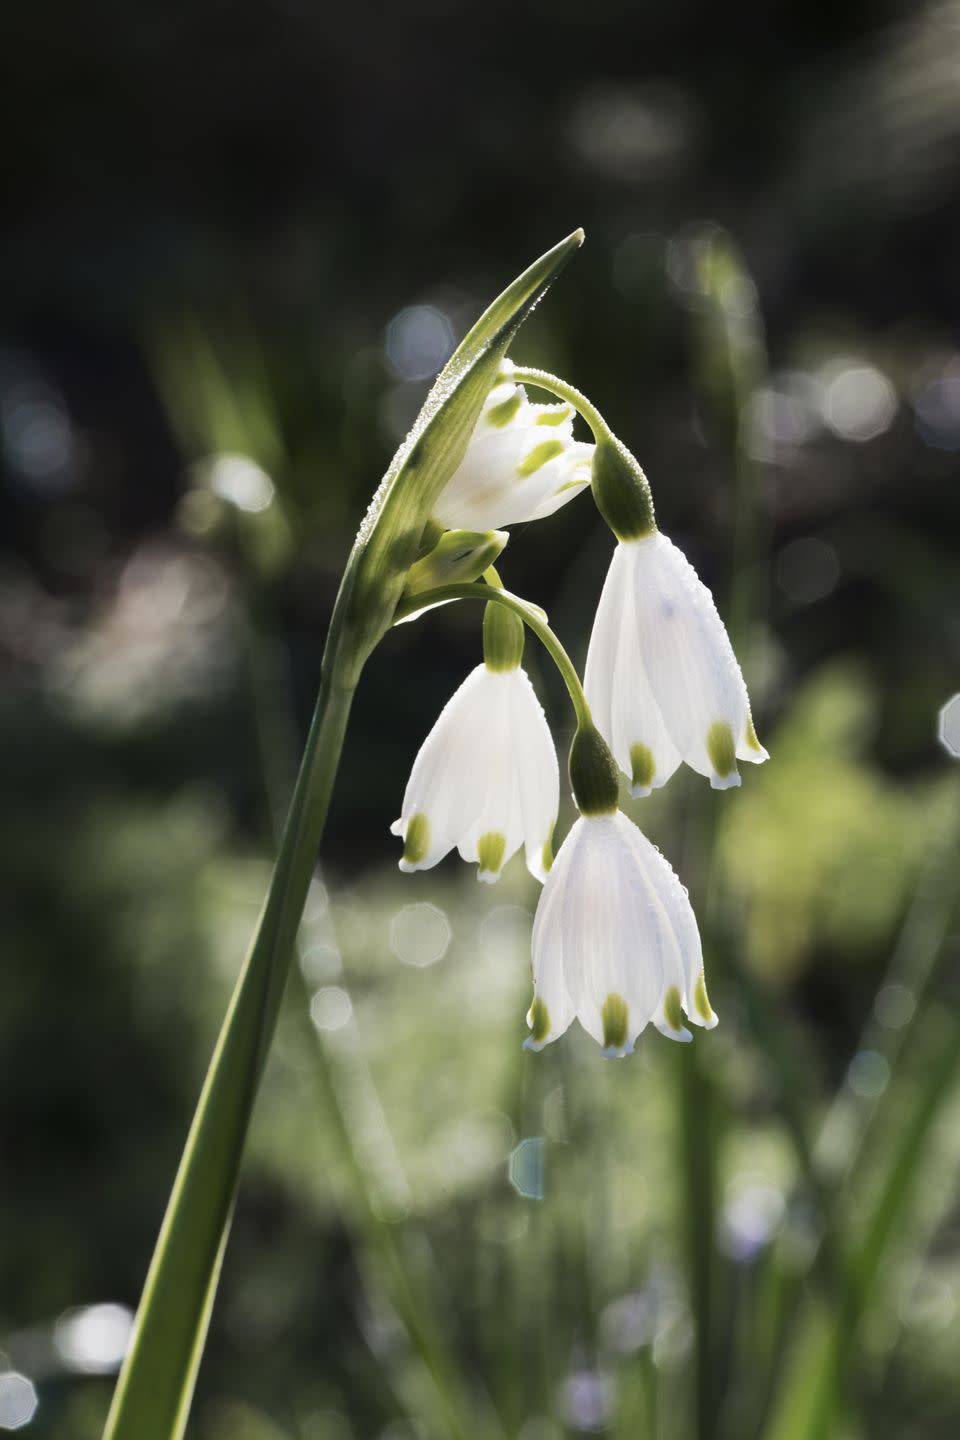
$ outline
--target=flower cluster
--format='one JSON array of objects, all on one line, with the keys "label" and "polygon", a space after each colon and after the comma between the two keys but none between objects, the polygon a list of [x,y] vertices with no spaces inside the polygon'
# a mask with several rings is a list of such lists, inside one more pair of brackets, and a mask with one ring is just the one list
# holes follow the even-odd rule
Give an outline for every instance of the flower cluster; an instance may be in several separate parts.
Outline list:
[{"label": "flower cluster", "polygon": [[[565,1032],[575,1017],[609,1056],[626,1055],[648,1022],[673,1039],[691,1039],[683,1019],[710,1029],[717,1022],[706,992],[700,936],[687,893],[668,862],[619,807],[619,771],[626,775],[632,796],[644,796],[665,783],[683,761],[721,790],[741,783],[737,763],[768,758],[756,735],[743,676],[711,595],[681,552],[656,526],[648,482],[636,461],[582,396],[552,376],[507,367],[488,396],[464,455],[438,500],[422,566],[428,571],[444,537],[448,553],[470,557],[472,579],[505,542],[504,528],[549,515],[588,487],[617,541],[592,628],[583,686],[541,612],[503,590],[492,566],[483,571],[484,582],[423,590],[422,606],[472,595],[485,600],[484,659],[447,703],[417,756],[393,832],[404,839],[402,870],[427,869],[456,847],[484,881],[494,881],[521,845],[530,871],[543,885],[532,931],[533,990],[527,1047],[538,1050]],[[559,807],[559,766],[545,715],[522,664],[525,624],[543,640],[564,674],[579,719],[570,755],[570,781],[579,814],[552,863],[552,838]],[[532,404],[522,378],[561,397],[559,405]],[[573,419],[578,409],[593,429],[592,445],[573,439]]]}]

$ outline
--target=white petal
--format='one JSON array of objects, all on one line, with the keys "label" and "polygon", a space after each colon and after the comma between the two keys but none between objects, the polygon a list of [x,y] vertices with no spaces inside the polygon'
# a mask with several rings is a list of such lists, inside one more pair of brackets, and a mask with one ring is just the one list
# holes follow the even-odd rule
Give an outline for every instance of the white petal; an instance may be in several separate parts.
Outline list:
[{"label": "white petal", "polygon": [[512,722],[512,677],[520,671],[504,673],[488,671],[490,679],[485,688],[487,701],[482,743],[472,763],[482,771],[484,782],[475,814],[461,836],[457,847],[464,861],[479,863],[478,878],[491,883],[497,879],[502,868],[524,841],[519,797],[517,770],[520,757]]},{"label": "white petal", "polygon": [[660,533],[628,543],[633,551],[634,595],[644,663],[654,695],[671,738],[685,761],[700,773],[709,776],[716,789],[740,783],[734,759],[747,734],[750,712],[745,684],[726,631],[710,595],[682,553]]},{"label": "white petal", "polygon": [[518,784],[527,867],[538,880],[545,880],[549,866],[545,863],[559,809],[559,770],[555,748],[546,718],[529,678],[521,668],[504,678],[513,681],[511,688],[512,718],[518,758]]},{"label": "white petal", "polygon": [[619,542],[612,558],[599,603],[590,642],[585,673],[585,691],[595,722],[611,747],[619,765],[631,783],[631,793],[637,797],[665,784],[679,765],[681,756],[670,738],[645,671],[636,614],[633,573],[635,549]]},{"label": "white petal", "polygon": [[[580,851],[577,882],[568,884],[568,901],[565,913],[565,974],[581,1025],[612,1054],[626,1054],[650,1019],[660,1022],[665,998],[673,989],[678,1005],[684,989],[680,952],[668,913],[631,839],[637,828],[621,813],[587,821],[589,829]],[[618,1014],[625,1030],[610,1045]],[[625,1014],[616,1010],[617,1005],[625,1006]],[[681,1038],[679,1030],[669,1030],[677,1038]]]},{"label": "white petal", "polygon": [[418,754],[405,794],[401,818],[390,828],[407,844],[400,868],[408,871],[433,866],[456,845],[463,859],[479,864],[478,879],[494,881],[513,854],[524,844],[530,870],[540,879],[544,878],[543,852],[557,814],[559,778],[556,756],[547,723],[528,677],[521,669],[498,673],[481,664],[471,673],[445,707]]},{"label": "white petal", "polygon": [[618,544],[607,572],[595,615],[589,643],[584,673],[584,689],[594,722],[608,743],[612,743],[612,721],[611,708],[613,679],[617,654],[626,574],[626,567]]},{"label": "white petal", "polygon": [[533,1033],[524,1042],[525,1048],[539,1050],[565,1032],[574,1018],[575,1011],[565,981],[563,909],[568,874],[575,861],[584,822],[576,821],[567,836],[545,881],[539,900],[533,926],[532,947],[534,997],[527,1019]]},{"label": "white petal", "polygon": [[752,721],[752,717],[748,716],[748,722],[745,732],[738,742],[736,751],[737,759],[754,763],[762,763],[769,758],[769,753],[758,740]]},{"label": "white petal", "polygon": [[436,503],[434,517],[447,528],[496,529],[548,515],[575,496],[589,481],[593,446],[572,439],[573,412],[570,406],[531,405],[522,387],[505,381],[490,393],[462,460]]},{"label": "white petal", "polygon": [[488,685],[491,674],[483,664],[475,668],[447,703],[418,753],[405,792],[401,817],[391,828],[393,833],[406,836],[415,817],[425,816],[426,833],[423,853],[412,859],[401,859],[400,868],[407,871],[431,867],[446,855],[473,820],[479,807],[484,777],[476,755],[484,740]]},{"label": "white petal", "polygon": [[[717,1017],[709,1003],[704,982],[702,946],[695,915],[686,889],[667,860],[636,825],[630,825],[626,834],[635,855],[662,908],[676,943],[678,968],[665,984],[677,984],[683,1009],[693,1023],[710,1029],[717,1025]],[[681,1038],[673,1026],[665,1024],[665,1008],[661,999],[657,1022],[661,1029],[675,1038]]]}]

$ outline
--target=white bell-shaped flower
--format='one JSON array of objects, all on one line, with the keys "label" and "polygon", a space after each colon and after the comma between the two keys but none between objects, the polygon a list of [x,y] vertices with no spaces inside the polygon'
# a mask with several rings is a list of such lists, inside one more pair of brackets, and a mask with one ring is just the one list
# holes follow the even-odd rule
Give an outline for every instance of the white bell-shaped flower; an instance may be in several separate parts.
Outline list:
[{"label": "white bell-shaped flower", "polygon": [[535,917],[532,944],[534,997],[527,1019],[532,1032],[524,1046],[538,1051],[564,1033],[575,1017],[611,1057],[628,1054],[647,1023],[652,1021],[665,1035],[681,1041],[692,1038],[683,1021],[684,1011],[692,1022],[711,1029],[717,1022],[705,989],[701,944],[696,920],[685,889],[666,860],[622,812],[580,816],[566,837],[544,886]]},{"label": "white bell-shaped flower", "polygon": [[435,506],[433,518],[445,528],[481,531],[494,530],[550,515],[590,484],[594,445],[573,439],[574,408],[568,404],[535,404],[528,400],[524,388],[508,379],[501,380],[488,395],[460,465],[446,485]]},{"label": "white bell-shaped flower", "polygon": [[596,723],[630,782],[633,796],[645,795],[666,782],[682,761],[709,778],[713,788],[723,789],[740,783],[737,760],[760,762],[768,758],[754,731],[745,683],[726,631],[711,596],[681,551],[665,536],[655,531],[638,539],[619,540],[609,569],[594,622],[585,670],[585,691]]},{"label": "white bell-shaped flower", "polygon": [[543,881],[552,860],[552,837],[558,811],[559,775],[556,754],[546,719],[528,676],[519,665],[497,669],[485,663],[475,668],[448,702],[418,753],[405,793],[401,816],[390,829],[405,839],[400,868],[406,872],[433,866],[455,846],[465,861],[478,863],[478,879],[496,881],[504,864],[523,844],[529,871]]}]

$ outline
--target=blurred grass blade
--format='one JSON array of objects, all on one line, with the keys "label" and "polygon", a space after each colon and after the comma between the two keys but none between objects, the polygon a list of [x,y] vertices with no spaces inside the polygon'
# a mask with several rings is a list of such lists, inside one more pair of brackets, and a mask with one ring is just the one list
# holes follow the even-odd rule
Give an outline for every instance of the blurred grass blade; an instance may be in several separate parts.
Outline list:
[{"label": "blurred grass blade", "polygon": [[583,237],[578,231],[542,257],[506,289],[471,330],[437,380],[414,427],[392,463],[361,526],[340,589],[326,645],[321,689],[266,902],[228,1009],[202,1091],[149,1270],[130,1349],[121,1373],[105,1429],[105,1440],[177,1440],[185,1427],[216,1290],[250,1117],[275,1026],[340,755],[354,689],[367,654],[389,626],[409,567],[435,499],[459,462],[505,350],[518,327]]},{"label": "blurred grass blade", "polygon": [[794,1349],[794,1362],[786,1376],[772,1420],[764,1433],[767,1440],[818,1440],[827,1433],[842,1398],[842,1388],[860,1331],[861,1320],[880,1280],[892,1241],[907,1225],[909,1208],[923,1177],[923,1162],[937,1119],[954,1093],[960,1069],[960,1022],[957,1017],[935,1009],[925,1016],[924,1069],[916,1082],[911,1105],[898,1134],[893,1139],[887,1170],[860,1229],[863,1237],[851,1260],[845,1292],[840,1303],[829,1311],[819,1305],[811,1309],[806,1328]]}]

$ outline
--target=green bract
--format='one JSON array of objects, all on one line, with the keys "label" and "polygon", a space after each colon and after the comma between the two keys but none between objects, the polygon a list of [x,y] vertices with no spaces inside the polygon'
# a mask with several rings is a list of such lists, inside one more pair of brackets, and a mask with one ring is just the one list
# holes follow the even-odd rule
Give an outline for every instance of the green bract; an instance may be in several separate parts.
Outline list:
[{"label": "green bract", "polygon": [[506,531],[489,531],[483,532],[452,530],[443,533],[437,543],[412,565],[408,571],[402,597],[405,600],[427,590],[443,584],[473,581],[478,578],[494,563],[509,539]]},{"label": "green bract", "polygon": [[436,500],[462,458],[501,361],[513,337],[573,251],[583,242],[583,231],[577,230],[531,265],[498,297],[465,337],[437,379],[409,435],[401,445],[371,503],[355,541],[334,612],[327,655],[335,657],[340,674],[354,685],[365,659],[389,627]]}]

